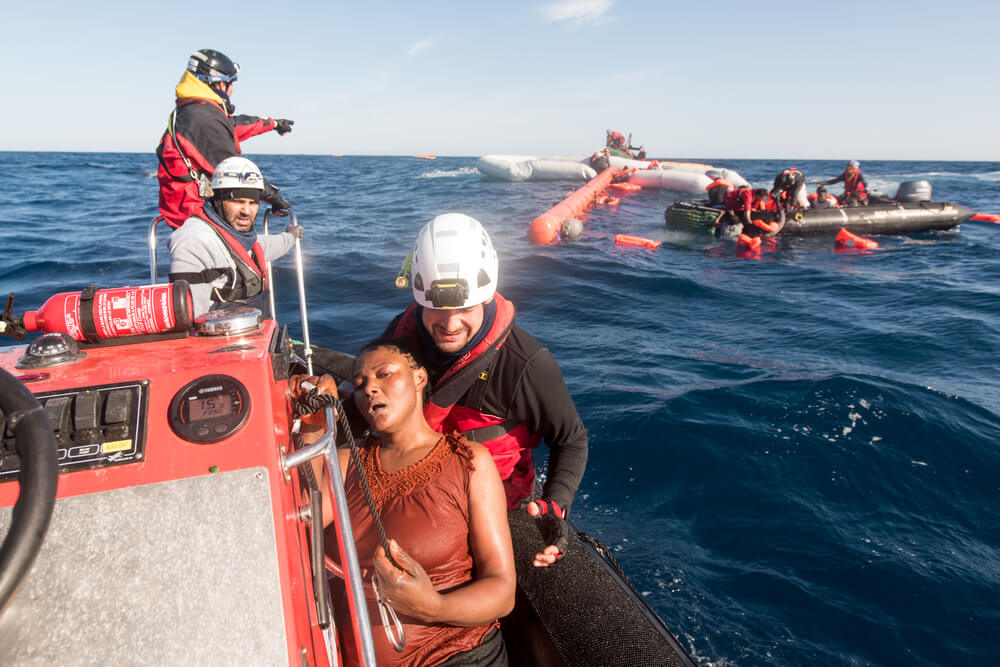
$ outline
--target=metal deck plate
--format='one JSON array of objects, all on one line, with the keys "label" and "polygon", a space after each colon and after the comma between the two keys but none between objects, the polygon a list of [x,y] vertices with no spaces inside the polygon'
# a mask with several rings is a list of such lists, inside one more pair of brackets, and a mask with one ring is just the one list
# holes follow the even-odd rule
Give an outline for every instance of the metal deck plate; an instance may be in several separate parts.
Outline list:
[{"label": "metal deck plate", "polygon": [[[35,564],[0,621],[0,664],[9,665],[218,665],[286,665],[288,660],[270,497],[266,470],[259,468],[215,474],[58,500],[46,540]],[[0,509],[0,534],[5,534],[10,520],[10,507]]]}]

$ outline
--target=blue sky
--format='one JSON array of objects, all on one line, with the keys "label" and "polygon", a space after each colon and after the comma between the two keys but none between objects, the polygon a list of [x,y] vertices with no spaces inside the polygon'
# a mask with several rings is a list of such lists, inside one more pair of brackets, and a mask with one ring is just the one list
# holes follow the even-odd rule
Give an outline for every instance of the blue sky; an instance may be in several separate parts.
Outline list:
[{"label": "blue sky", "polygon": [[0,150],[153,151],[173,104],[173,89],[192,50],[215,47],[242,65],[234,97],[238,112],[295,119],[295,130],[284,138],[270,132],[243,145],[249,153],[482,155],[492,153],[584,155],[601,146],[606,128],[618,128],[657,157],[1000,160],[1000,77],[996,68],[1000,5],[956,1],[786,3],[565,0],[493,3],[445,2],[72,2],[9,2],[3,11],[4,104],[0,105]]}]

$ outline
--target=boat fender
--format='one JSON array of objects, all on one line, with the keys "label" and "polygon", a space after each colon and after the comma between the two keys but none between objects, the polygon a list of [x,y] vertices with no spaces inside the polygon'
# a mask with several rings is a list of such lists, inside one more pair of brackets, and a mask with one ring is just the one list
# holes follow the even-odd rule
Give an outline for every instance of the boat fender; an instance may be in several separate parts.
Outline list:
[{"label": "boat fender", "polygon": [[560,237],[566,241],[578,239],[582,233],[582,222],[576,218],[569,218],[562,223],[560,227]]},{"label": "boat fender", "polygon": [[835,244],[840,247],[847,247],[859,249],[874,249],[880,247],[876,241],[855,235],[844,228],[841,228],[835,239]]},{"label": "boat fender", "polygon": [[39,310],[25,312],[22,318],[24,328],[29,331],[56,332],[68,334],[76,340],[96,344],[106,339],[134,336],[187,332],[193,326],[193,303],[188,282],[181,280],[172,283],[134,287],[126,287],[100,290],[92,285],[81,292],[63,293],[51,296]]}]

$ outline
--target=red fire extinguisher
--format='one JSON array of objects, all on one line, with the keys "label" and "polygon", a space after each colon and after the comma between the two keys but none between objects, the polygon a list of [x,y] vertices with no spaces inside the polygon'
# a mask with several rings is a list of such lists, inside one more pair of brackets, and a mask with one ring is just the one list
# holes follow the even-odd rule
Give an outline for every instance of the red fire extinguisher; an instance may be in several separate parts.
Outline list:
[{"label": "red fire extinguisher", "polygon": [[22,318],[23,328],[29,331],[56,332],[66,333],[78,341],[96,344],[105,339],[185,332],[193,325],[193,304],[189,286],[185,280],[167,284],[103,289],[90,286],[81,292],[64,293],[51,296],[39,310],[25,312]]}]

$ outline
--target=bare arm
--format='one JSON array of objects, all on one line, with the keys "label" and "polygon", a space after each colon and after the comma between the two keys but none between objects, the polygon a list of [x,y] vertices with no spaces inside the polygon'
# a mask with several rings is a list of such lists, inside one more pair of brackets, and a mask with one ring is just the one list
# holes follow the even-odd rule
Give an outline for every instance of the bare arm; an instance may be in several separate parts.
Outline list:
[{"label": "bare arm", "polygon": [[376,549],[374,563],[383,594],[396,610],[426,622],[443,623],[454,626],[476,626],[491,622],[509,613],[513,609],[516,580],[511,539],[507,521],[505,494],[493,459],[482,445],[472,443],[475,469],[470,476],[469,497],[470,544],[474,565],[474,577],[469,583],[445,593],[436,592],[422,567],[392,540],[390,544],[393,556],[406,570],[400,570],[391,564],[381,546]]}]

